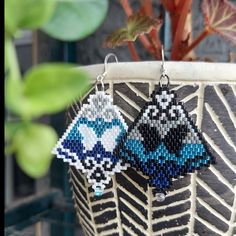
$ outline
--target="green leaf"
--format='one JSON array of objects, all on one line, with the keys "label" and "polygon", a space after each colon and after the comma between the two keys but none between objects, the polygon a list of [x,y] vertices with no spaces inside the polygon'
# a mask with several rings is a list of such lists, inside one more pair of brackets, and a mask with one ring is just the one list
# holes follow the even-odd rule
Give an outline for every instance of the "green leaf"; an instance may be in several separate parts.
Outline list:
[{"label": "green leaf", "polygon": [[20,80],[14,80],[10,78],[7,78],[5,84],[5,104],[8,109],[17,114],[19,114],[23,113],[22,111],[27,109],[26,104],[25,98],[23,96],[23,82]]},{"label": "green leaf", "polygon": [[142,15],[138,13],[135,13],[128,18],[126,26],[123,27],[116,30],[107,37],[104,43],[104,46],[107,47],[112,48],[126,44],[127,42],[131,42],[136,40],[139,35],[146,34],[150,32],[151,30],[155,29],[159,31],[162,25],[162,20],[158,18],[151,18],[145,15]]},{"label": "green leaf", "polygon": [[69,64],[61,64],[42,64],[39,66],[32,68],[26,75],[23,84],[19,81],[8,81],[6,91],[6,101],[9,109],[20,115],[24,118],[30,118],[39,116],[45,114],[49,114],[61,111],[62,110],[80,96],[81,97],[87,90],[89,86],[89,76],[81,70],[76,68]]},{"label": "green leaf", "polygon": [[204,17],[205,24],[209,32],[214,33],[214,32],[225,38],[225,39],[229,41],[235,46],[236,46],[236,6],[228,1],[216,0],[203,0],[201,4],[201,6]]},{"label": "green leaf", "polygon": [[50,17],[52,16],[55,6],[55,0],[19,0],[5,0],[5,29],[6,35],[7,37],[12,36],[15,34],[18,29],[34,29],[38,28],[47,22]]},{"label": "green leaf", "polygon": [[5,122],[4,126],[4,130],[5,134],[4,133],[5,138],[5,142],[7,142],[11,141],[14,136],[18,130],[22,128],[25,125],[21,122]]},{"label": "green leaf", "polygon": [[30,105],[30,114],[34,116],[40,115],[44,113],[53,113],[59,111],[63,109],[68,105],[73,102],[73,100],[81,96],[87,91],[89,84],[89,76],[84,72],[79,69],[73,68],[72,65],[60,64],[45,64],[34,68],[26,74],[24,84],[24,93],[25,97],[29,100]]},{"label": "green leaf", "polygon": [[6,72],[7,71],[9,67],[8,56],[8,49],[9,45],[8,47],[9,42],[10,41],[5,39],[4,44],[4,72]]},{"label": "green leaf", "polygon": [[18,164],[25,173],[34,178],[42,177],[49,169],[52,158],[51,151],[57,140],[57,135],[55,131],[50,127],[45,125],[29,123],[20,130],[18,130],[13,140],[13,144],[16,150],[16,159]]},{"label": "green leaf", "polygon": [[18,130],[19,130],[25,125],[21,122],[5,122],[4,127],[5,146],[5,155],[7,155],[13,153],[15,150],[15,148],[12,142],[13,139]]},{"label": "green leaf", "polygon": [[50,19],[42,29],[51,36],[60,40],[73,41],[78,40],[84,38],[92,33],[100,26],[104,19],[107,13],[108,7],[108,0],[91,0],[87,1],[81,0],[72,0],[70,1],[59,1],[56,6],[56,8],[53,15]]},{"label": "green leaf", "polygon": [[16,49],[14,44],[12,40],[10,39],[5,39],[4,44],[4,62],[5,70],[7,77],[15,80],[19,80],[21,76],[18,62],[16,53]]}]

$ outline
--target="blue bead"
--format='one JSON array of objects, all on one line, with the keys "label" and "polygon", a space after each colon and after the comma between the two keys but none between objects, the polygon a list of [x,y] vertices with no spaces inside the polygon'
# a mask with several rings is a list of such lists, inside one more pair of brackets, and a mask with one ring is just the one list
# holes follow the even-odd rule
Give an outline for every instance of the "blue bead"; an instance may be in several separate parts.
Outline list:
[{"label": "blue bead", "polygon": [[95,196],[101,196],[102,194],[102,190],[100,188],[96,188],[95,191]]}]

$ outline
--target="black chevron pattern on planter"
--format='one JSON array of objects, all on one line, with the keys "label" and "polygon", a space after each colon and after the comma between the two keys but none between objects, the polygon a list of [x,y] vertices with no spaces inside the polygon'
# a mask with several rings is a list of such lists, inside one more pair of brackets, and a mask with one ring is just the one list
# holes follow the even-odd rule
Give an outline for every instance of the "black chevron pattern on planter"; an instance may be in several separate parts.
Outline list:
[{"label": "black chevron pattern on planter", "polygon": [[[179,99],[185,103],[185,107],[203,133],[204,137],[216,158],[217,164],[208,169],[204,169],[195,174],[190,174],[185,177],[174,180],[171,189],[168,193],[164,202],[155,201],[153,189],[149,187],[145,176],[131,168],[113,177],[111,182],[106,189],[102,197],[94,197],[93,192],[84,175],[74,167],[70,168],[70,178],[77,215],[83,228],[85,235],[90,236],[96,235],[103,236],[162,236],[219,236],[224,235],[229,236],[236,235],[236,154],[236,89],[235,85],[210,85],[198,84],[194,86],[188,85],[176,85],[171,87],[176,90]],[[154,85],[147,83],[111,83],[105,88],[114,96],[114,103],[118,106],[128,125],[134,120],[154,89]],[[67,116],[73,118],[79,108],[74,104]]]}]

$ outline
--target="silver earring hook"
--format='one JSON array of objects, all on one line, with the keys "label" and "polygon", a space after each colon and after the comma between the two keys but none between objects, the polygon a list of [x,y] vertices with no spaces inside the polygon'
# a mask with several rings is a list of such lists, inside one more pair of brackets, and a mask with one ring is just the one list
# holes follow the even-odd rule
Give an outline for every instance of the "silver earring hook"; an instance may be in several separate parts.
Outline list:
[{"label": "silver earring hook", "polygon": [[162,44],[161,50],[162,62],[161,71],[163,76],[164,75],[166,74],[165,71],[164,62],[165,64],[164,52],[164,48]]},{"label": "silver earring hook", "polygon": [[169,84],[169,78],[167,74],[166,75],[165,64],[165,60],[164,51],[164,47],[162,44],[161,50],[162,60],[161,69],[161,73],[159,85],[162,87],[164,85],[163,80],[167,80],[165,84],[165,86],[167,86],[168,88]]},{"label": "silver earring hook", "polygon": [[[118,63],[118,59],[116,55],[114,53],[111,53],[107,54],[104,60],[104,72],[101,74],[97,76],[97,82],[100,82],[102,86],[102,91],[106,90],[105,89],[104,87],[104,83],[103,81],[106,75],[107,75],[108,67],[108,62],[109,58],[113,57],[112,56],[114,57],[116,62]],[[98,88],[96,83],[96,89],[98,92]]]},{"label": "silver earring hook", "polygon": [[107,74],[108,68],[108,62],[109,58],[114,57],[114,58],[116,62],[117,63],[118,63],[118,59],[116,55],[114,53],[111,53],[107,54],[104,60],[105,70],[103,74],[105,76]]}]

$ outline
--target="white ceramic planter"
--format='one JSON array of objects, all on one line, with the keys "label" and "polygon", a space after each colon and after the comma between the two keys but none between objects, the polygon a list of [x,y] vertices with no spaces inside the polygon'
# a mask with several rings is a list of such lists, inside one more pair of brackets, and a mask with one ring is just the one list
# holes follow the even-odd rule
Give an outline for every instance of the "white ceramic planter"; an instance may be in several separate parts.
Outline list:
[{"label": "white ceramic planter", "polygon": [[[144,235],[148,236],[163,235],[167,236],[186,235],[190,236],[197,235],[211,236],[218,235],[236,235],[236,125],[236,64],[222,63],[182,62],[166,62],[166,71],[170,78],[171,87],[176,90],[180,100],[184,102],[186,108],[193,117],[197,125],[203,132],[204,136],[217,160],[217,164],[181,179],[174,181],[172,188],[164,202],[158,203],[155,199],[151,188],[147,187],[146,177],[130,168],[126,171],[113,177],[112,181],[101,198],[96,198],[84,175],[74,168],[70,168],[70,177],[75,205],[80,222],[86,235],[116,236],[120,235]],[[108,74],[104,81],[107,86],[107,90],[114,98],[114,103],[119,107],[127,122],[130,125],[159,81],[160,75],[160,62],[154,61],[150,62],[112,63],[108,65]],[[91,74],[94,79],[103,72],[104,66],[101,64],[82,67]],[[76,115],[71,113],[71,118]]]}]

